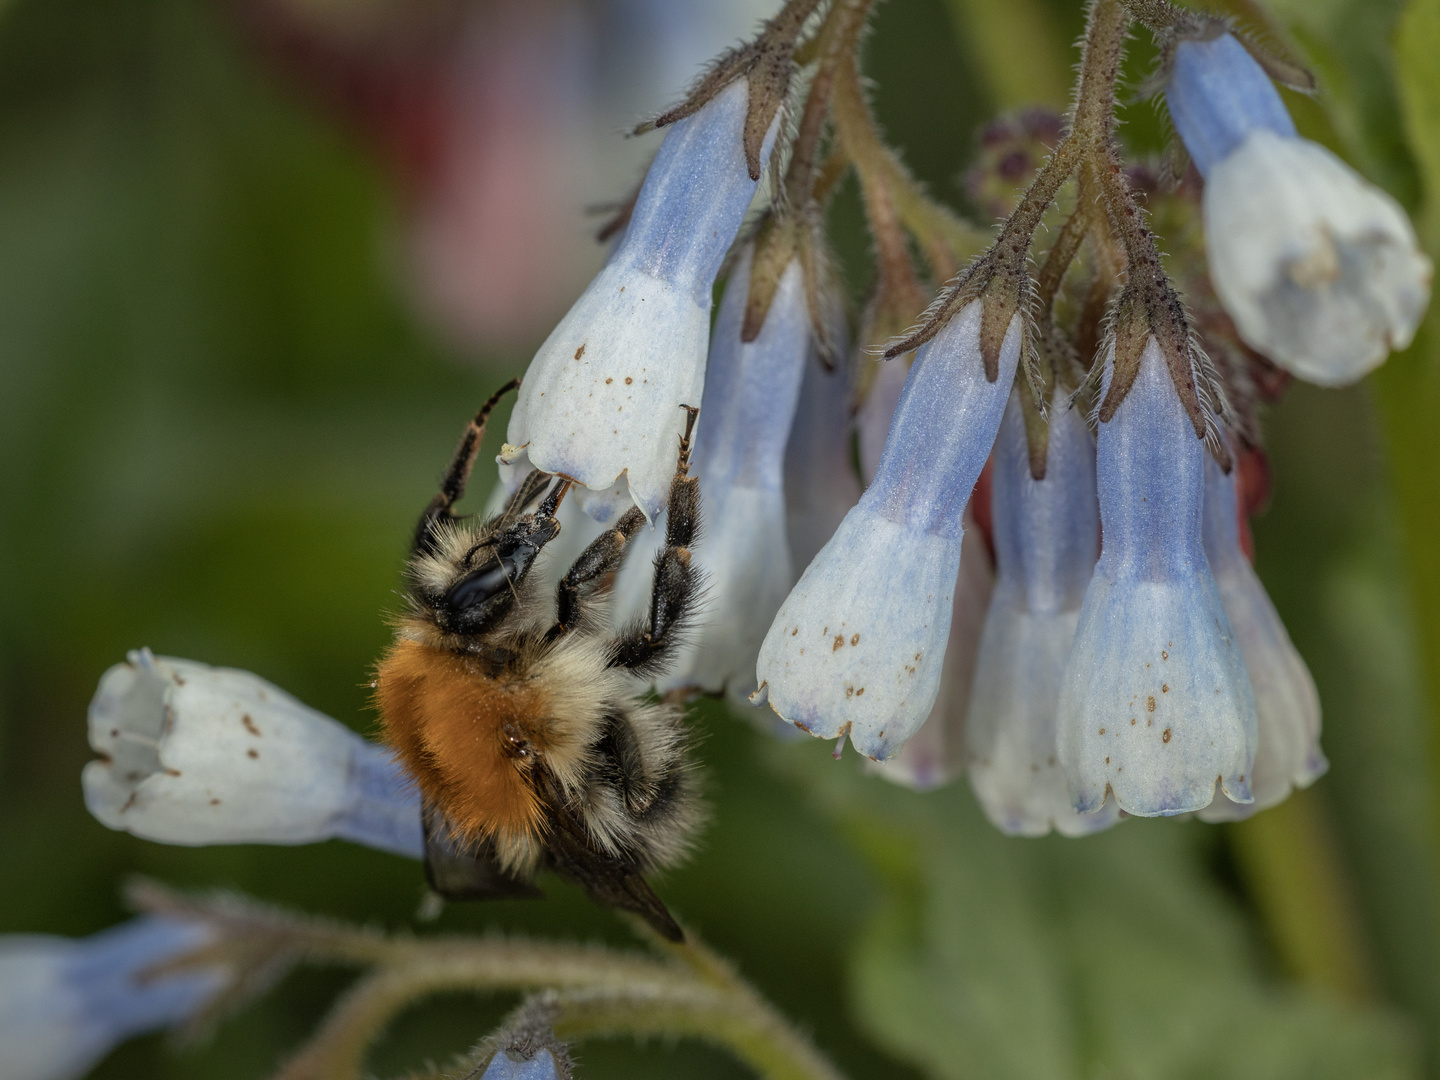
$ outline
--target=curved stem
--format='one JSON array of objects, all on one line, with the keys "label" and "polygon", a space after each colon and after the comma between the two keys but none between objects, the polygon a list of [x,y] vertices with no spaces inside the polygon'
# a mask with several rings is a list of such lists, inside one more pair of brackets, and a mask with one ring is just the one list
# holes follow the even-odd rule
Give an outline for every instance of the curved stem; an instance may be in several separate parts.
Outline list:
[{"label": "curved stem", "polygon": [[553,1029],[561,1039],[574,1040],[587,1037],[623,1034],[696,1038],[722,1047],[768,1080],[842,1080],[842,1076],[813,1047],[770,1008],[709,987],[700,987],[658,996],[642,992],[607,997],[593,994],[557,995],[546,1003],[556,1010]]},{"label": "curved stem", "polygon": [[427,996],[450,991],[557,991],[546,1002],[563,1006],[554,1027],[563,1039],[593,1034],[659,1034],[697,1037],[723,1047],[770,1080],[840,1080],[832,1066],[723,960],[698,943],[670,947],[668,959],[656,960],[613,950],[504,940],[476,941],[449,939],[442,941],[397,941],[389,961],[351,987],[308,1043],[281,1068],[274,1080],[358,1080],[370,1046],[400,1012]]},{"label": "curved stem", "polygon": [[792,205],[803,206],[812,197],[820,143],[828,115],[837,71],[847,52],[853,53],[873,0],[837,0],[826,16],[817,38],[818,65],[801,111],[791,149],[791,159],[784,182],[785,197]]},{"label": "curved stem", "polygon": [[643,991],[664,995],[685,989],[694,979],[673,965],[611,950],[516,941],[453,941],[395,943],[403,953],[359,981],[339,1000],[312,1039],[276,1073],[276,1080],[354,1080],[361,1075],[364,1057],[371,1044],[401,1011],[422,998],[449,991],[521,991],[548,988],[603,990],[612,993]]}]

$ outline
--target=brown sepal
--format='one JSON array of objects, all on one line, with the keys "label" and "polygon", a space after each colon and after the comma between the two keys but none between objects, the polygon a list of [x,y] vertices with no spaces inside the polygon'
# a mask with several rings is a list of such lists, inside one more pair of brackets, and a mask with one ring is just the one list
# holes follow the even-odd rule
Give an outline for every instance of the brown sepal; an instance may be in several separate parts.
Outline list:
[{"label": "brown sepal", "polygon": [[616,236],[627,227],[631,218],[643,185],[643,178],[637,182],[625,200],[618,204],[600,205],[588,208],[586,212],[597,213],[609,213],[610,215],[595,234],[595,242],[603,244]]},{"label": "brown sepal", "polygon": [[1013,317],[1020,310],[1020,299],[1019,290],[1005,287],[992,280],[982,299],[982,315],[979,342],[987,380],[994,383],[998,378],[1000,352]]},{"label": "brown sepal", "polygon": [[1300,93],[1313,94],[1317,88],[1315,76],[1304,66],[1284,58],[1270,51],[1244,33],[1234,32],[1237,39],[1251,56],[1265,71],[1274,80]]},{"label": "brown sepal", "polygon": [[1139,306],[1132,291],[1127,288],[1118,302],[1113,332],[1114,356],[1111,380],[1098,412],[1098,418],[1101,423],[1109,422],[1131,389],[1138,374],[1140,361],[1151,332],[1149,322],[1135,309]]},{"label": "brown sepal", "polygon": [[636,127],[634,134],[640,134],[669,125],[695,113],[740,77],[745,77],[748,88],[748,110],[742,138],[750,178],[758,181],[761,174],[761,159],[765,139],[787,95],[795,64],[794,56],[797,38],[806,21],[818,5],[819,0],[790,0],[781,11],[768,21],[756,40],[729,51],[719,58],[679,105]]},{"label": "brown sepal", "polygon": [[834,271],[834,263],[825,239],[823,218],[817,216],[801,236],[800,253],[807,306],[811,321],[812,341],[817,359],[827,372],[835,371],[839,363],[842,344],[845,336],[844,319],[844,305]]},{"label": "brown sepal", "polygon": [[1030,472],[1033,479],[1038,482],[1045,479],[1047,468],[1049,424],[1045,414],[1053,395],[1055,382],[1049,361],[1044,358],[1046,349],[1038,348],[1035,362],[1030,365],[1031,372],[1030,393],[1020,392],[1020,399],[1025,427]]},{"label": "brown sepal", "polygon": [[772,215],[766,217],[757,230],[753,242],[753,251],[747,297],[740,339],[747,343],[755,341],[762,329],[780,282],[790,263],[797,257],[799,245],[797,231],[793,224],[787,223]]}]

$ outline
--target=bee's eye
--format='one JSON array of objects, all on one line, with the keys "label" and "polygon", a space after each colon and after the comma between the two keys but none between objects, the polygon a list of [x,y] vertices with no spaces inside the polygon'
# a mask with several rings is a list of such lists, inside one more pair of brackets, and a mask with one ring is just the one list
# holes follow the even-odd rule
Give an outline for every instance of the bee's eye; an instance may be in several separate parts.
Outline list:
[{"label": "bee's eye", "polygon": [[500,592],[508,590],[519,569],[511,559],[493,560],[455,585],[446,594],[445,603],[451,612],[459,612],[479,606]]}]

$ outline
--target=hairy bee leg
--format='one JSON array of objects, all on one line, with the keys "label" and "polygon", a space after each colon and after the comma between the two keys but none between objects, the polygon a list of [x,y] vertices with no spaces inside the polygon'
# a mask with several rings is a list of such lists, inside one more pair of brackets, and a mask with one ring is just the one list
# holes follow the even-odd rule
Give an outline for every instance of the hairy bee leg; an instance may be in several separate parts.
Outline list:
[{"label": "hairy bee leg", "polygon": [[700,522],[700,492],[698,479],[688,473],[692,442],[691,437],[699,409],[682,405],[687,411],[687,424],[681,440],[676,472],[671,485],[667,507],[666,547],[656,556],[649,622],[626,631],[616,642],[611,664],[643,672],[661,666],[675,641],[675,631],[688,614],[698,587],[698,574],[692,564],[690,547],[698,533]]},{"label": "hairy bee leg", "polygon": [[595,592],[595,588],[618,569],[629,549],[629,543],[645,523],[644,513],[633,506],[619,520],[614,527],[595,539],[581,554],[557,586],[557,619],[549,634],[552,639],[568,632],[578,624],[584,613],[584,601]]},{"label": "hairy bee leg", "polygon": [[442,521],[455,520],[451,508],[463,495],[481,442],[483,438],[488,417],[503,396],[520,385],[520,380],[516,378],[509,381],[487,399],[467,426],[441,482],[440,489],[425,510],[417,526],[412,551],[416,553],[434,551],[436,526]]}]

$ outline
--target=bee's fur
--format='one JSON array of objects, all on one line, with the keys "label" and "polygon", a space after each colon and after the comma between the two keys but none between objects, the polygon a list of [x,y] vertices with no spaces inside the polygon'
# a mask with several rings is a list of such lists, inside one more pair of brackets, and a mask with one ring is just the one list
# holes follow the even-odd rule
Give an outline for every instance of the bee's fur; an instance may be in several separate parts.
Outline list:
[{"label": "bee's fur", "polygon": [[689,615],[699,582],[688,551],[698,525],[698,481],[687,474],[693,409],[681,444],[667,522],[667,545],[655,561],[655,585],[649,621],[612,635],[604,617],[608,588],[644,516],[633,508],[588,547],[562,579],[553,598],[529,571],[559,527],[553,516],[570,482],[534,472],[524,480],[502,513],[480,523],[454,515],[451,508],[463,492],[487,417],[503,390],[490,399],[468,427],[440,490],[419,522],[409,568],[408,610],[378,670],[374,691],[386,734],[421,790],[426,810],[427,868],[436,891],[455,896],[534,894],[527,882],[544,865],[578,881],[598,900],[637,912],[677,941],[681,932],[642,875],[679,860],[700,819],[696,780],[688,756],[689,733],[680,707],[648,698],[643,677],[664,665]]}]

